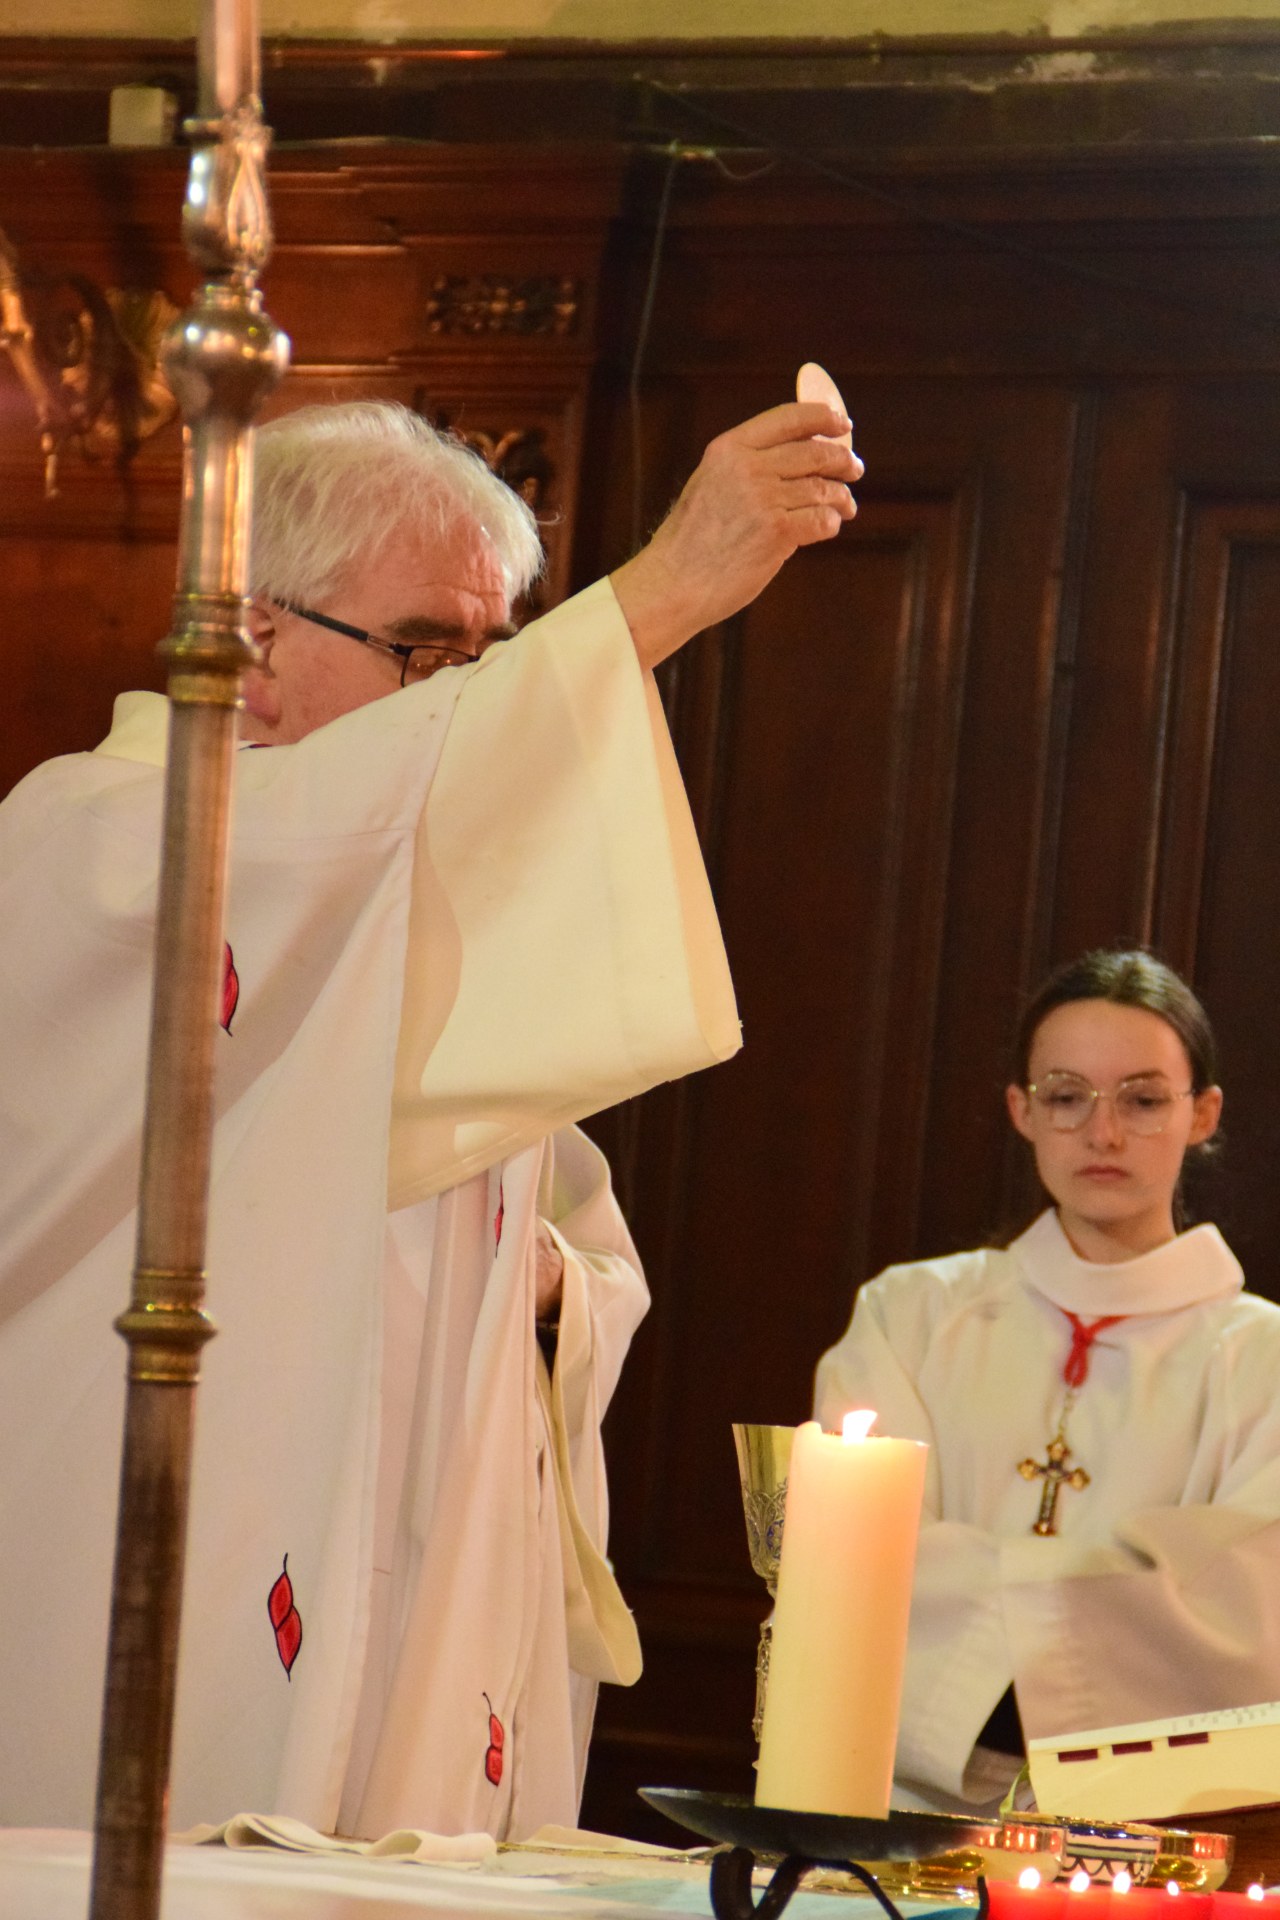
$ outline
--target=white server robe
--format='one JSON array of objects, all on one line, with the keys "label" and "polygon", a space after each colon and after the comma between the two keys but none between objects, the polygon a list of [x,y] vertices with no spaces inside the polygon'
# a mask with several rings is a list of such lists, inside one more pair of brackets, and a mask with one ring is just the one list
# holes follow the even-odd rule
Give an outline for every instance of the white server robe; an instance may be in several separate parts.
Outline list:
[{"label": "white server robe", "polygon": [[[950,1808],[989,1803],[1000,1772],[974,1744],[990,1712],[1012,1682],[1028,1739],[1280,1698],[1280,1308],[1244,1292],[1240,1266],[1213,1226],[1199,1226],[1132,1262],[1100,1265],[1078,1258],[1051,1210],[1011,1245],[894,1267],[860,1289],[849,1331],[818,1363],[816,1413],[830,1427],[854,1404],[876,1408],[879,1432],[927,1441],[930,1451],[897,1757],[897,1804]],[[1098,1336],[1069,1426],[1072,1460],[1090,1473],[1088,1488],[1060,1492],[1055,1537],[1033,1536],[1043,1482],[1018,1475],[1021,1459],[1043,1460],[1062,1405],[1071,1331],[1064,1308],[1086,1319],[1127,1316]]]},{"label": "white server robe", "polygon": [[[643,1298],[603,1169],[566,1122],[734,1052],[740,1038],[723,949],[660,706],[605,582],[481,659],[342,717],[293,746],[239,753],[228,923],[240,1000],[220,1047],[208,1303],[222,1333],[207,1351],[199,1400],[171,1817],[176,1828],[250,1807],[288,1812],[318,1827],[414,1825],[516,1834],[575,1813],[594,1679],[637,1670],[634,1628],[601,1557],[605,1513],[598,1424]],[[124,1351],[110,1324],[129,1296],[166,710],[155,695],[126,696],[103,748],[38,768],[0,811],[0,1824],[85,1825],[91,1817],[119,1457]],[[533,1342],[535,1231],[539,1213],[561,1224],[567,1271],[557,1364],[548,1384]],[[285,1557],[304,1639],[286,1673],[267,1606]],[[504,1730],[502,1769],[493,1766],[490,1708]]]}]

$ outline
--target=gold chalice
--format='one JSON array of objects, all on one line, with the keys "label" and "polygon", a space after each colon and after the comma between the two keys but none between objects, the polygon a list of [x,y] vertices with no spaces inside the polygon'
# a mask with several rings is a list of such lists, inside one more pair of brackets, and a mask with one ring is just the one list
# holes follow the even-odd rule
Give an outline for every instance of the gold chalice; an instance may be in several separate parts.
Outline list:
[{"label": "gold chalice", "polygon": [[[751,1562],[756,1573],[764,1580],[771,1599],[776,1599],[790,1454],[794,1431],[793,1427],[735,1423],[732,1428],[738,1460],[741,1488]],[[768,1676],[772,1620],[767,1618],[761,1625],[757,1659],[757,1685],[752,1727],[756,1742],[760,1740]]]}]

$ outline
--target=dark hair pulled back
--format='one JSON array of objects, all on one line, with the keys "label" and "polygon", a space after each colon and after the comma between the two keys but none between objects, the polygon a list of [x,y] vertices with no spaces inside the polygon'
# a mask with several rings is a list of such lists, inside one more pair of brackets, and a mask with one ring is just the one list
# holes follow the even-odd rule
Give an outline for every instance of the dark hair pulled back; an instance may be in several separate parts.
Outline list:
[{"label": "dark hair pulled back", "polygon": [[[1166,1022],[1181,1040],[1190,1064],[1193,1091],[1197,1094],[1218,1083],[1217,1046],[1205,1009],[1190,987],[1173,969],[1145,950],[1096,949],[1057,968],[1041,985],[1022,1012],[1014,1043],[1013,1076],[1021,1087],[1028,1084],[1030,1054],[1036,1033],[1047,1016],[1060,1006],[1080,1001],[1100,1000],[1153,1012]],[[1215,1160],[1222,1140],[1217,1134],[1189,1150],[1183,1173]],[[1181,1177],[1173,1195],[1174,1226],[1181,1232],[1191,1218]]]},{"label": "dark hair pulled back", "polygon": [[1096,999],[1153,1012],[1175,1031],[1187,1052],[1195,1093],[1217,1084],[1217,1048],[1207,1014],[1193,991],[1170,967],[1147,951],[1097,949],[1059,967],[1045,980],[1024,1009],[1016,1035],[1014,1053],[1014,1078],[1023,1087],[1028,1083],[1030,1053],[1037,1030],[1046,1017],[1058,1007],[1078,1001]]}]

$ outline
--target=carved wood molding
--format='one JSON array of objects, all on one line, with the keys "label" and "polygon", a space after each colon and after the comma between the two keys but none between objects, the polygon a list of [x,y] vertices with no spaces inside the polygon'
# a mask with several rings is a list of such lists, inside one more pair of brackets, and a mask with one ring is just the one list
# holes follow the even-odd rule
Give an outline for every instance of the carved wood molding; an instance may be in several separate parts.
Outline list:
[{"label": "carved wood molding", "polygon": [[450,432],[483,458],[490,469],[523,499],[538,521],[547,561],[546,573],[533,583],[518,608],[522,619],[534,618],[567,592],[567,561],[561,487],[564,450],[555,427],[533,424],[491,428],[475,425],[454,406],[432,404],[425,387],[416,389],[409,404],[438,430]]},{"label": "carved wood molding", "polygon": [[554,497],[558,474],[557,463],[547,443],[547,429],[541,426],[517,426],[493,431],[462,424],[449,408],[431,409],[420,389],[411,403],[437,430],[450,432],[483,458],[490,469],[519,495],[535,514],[545,509]]},{"label": "carved wood molding", "polygon": [[426,331],[433,335],[557,337],[570,336],[578,329],[582,292],[580,279],[567,273],[532,276],[490,273],[471,275],[437,275],[432,283],[426,309]]},{"label": "carved wood molding", "polygon": [[[753,38],[603,42],[528,38],[454,41],[267,40],[263,49],[267,97],[277,138],[295,141],[374,135],[457,144],[505,140],[544,148],[551,140],[662,144],[671,133],[696,143],[718,137],[678,111],[678,98],[748,120],[769,140],[868,155],[931,171],[947,155],[1171,155],[1212,167],[1225,154],[1265,148],[1274,131],[1277,22],[1214,21],[1057,37],[1043,34],[875,35],[839,39]],[[108,91],[121,83],[165,86],[188,112],[194,104],[194,45],[186,39],[0,36],[0,92],[9,144],[43,146],[106,141]]]}]

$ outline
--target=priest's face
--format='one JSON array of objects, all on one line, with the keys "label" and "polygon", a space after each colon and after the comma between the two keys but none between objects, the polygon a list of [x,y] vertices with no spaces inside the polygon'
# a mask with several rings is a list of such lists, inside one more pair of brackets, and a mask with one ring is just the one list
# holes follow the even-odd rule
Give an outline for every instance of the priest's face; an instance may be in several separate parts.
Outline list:
[{"label": "priest's face", "polygon": [[[474,520],[461,519],[442,534],[407,525],[393,532],[379,549],[349,569],[334,589],[307,602],[307,609],[401,647],[435,641],[471,659],[514,632],[501,563],[487,532]],[[264,667],[247,674],[243,738],[289,744],[343,714],[400,689],[404,657],[332,630],[265,599],[254,603],[249,624],[266,657]]]},{"label": "priest's face", "polygon": [[[1036,1029],[1029,1056],[1029,1088],[1010,1086],[1006,1095],[1013,1124],[1033,1145],[1040,1179],[1056,1203],[1065,1232],[1085,1258],[1117,1260],[1146,1251],[1174,1237],[1173,1200],[1185,1152],[1215,1132],[1223,1100],[1218,1087],[1191,1094],[1192,1071],[1185,1047],[1175,1030],[1155,1012],[1099,1000],[1080,1000],[1053,1009]],[[1084,1121],[1074,1129],[1055,1127],[1051,1118],[1077,1117],[1070,1103],[1046,1104],[1045,1088],[1072,1087]],[[1141,1132],[1141,1120],[1150,1112],[1164,1120],[1159,1132]],[[1090,1106],[1087,1089],[1097,1090]]]}]

